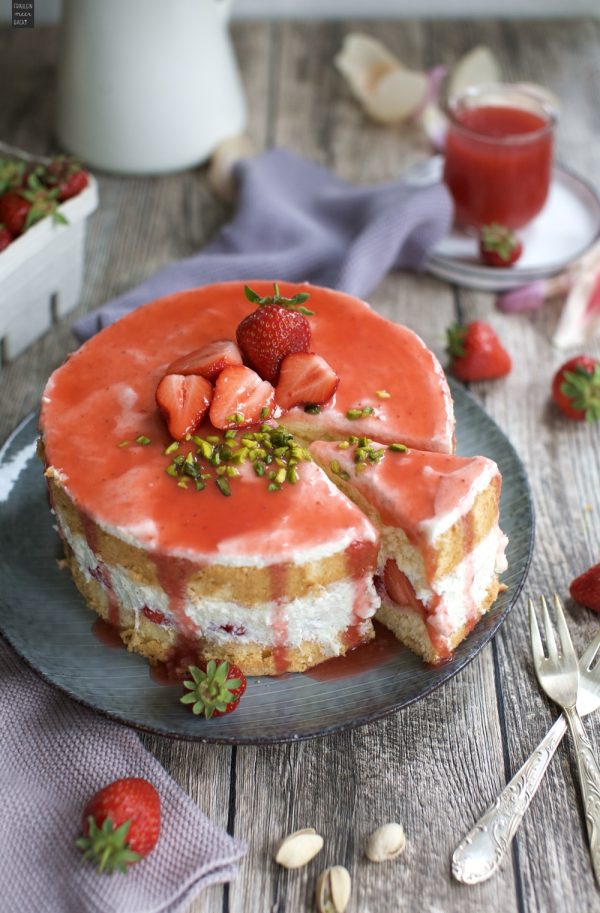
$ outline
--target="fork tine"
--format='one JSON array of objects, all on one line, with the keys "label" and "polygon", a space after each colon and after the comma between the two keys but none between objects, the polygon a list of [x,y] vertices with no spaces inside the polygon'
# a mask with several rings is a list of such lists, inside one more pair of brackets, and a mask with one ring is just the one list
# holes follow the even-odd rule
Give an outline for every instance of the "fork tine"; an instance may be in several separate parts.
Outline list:
[{"label": "fork tine", "polygon": [[560,642],[562,655],[566,660],[567,656],[576,662],[576,656],[569,631],[566,622],[561,602],[558,594],[554,593],[554,602],[556,613],[556,624]]},{"label": "fork tine", "polygon": [[[582,667],[589,671],[600,648],[600,629],[596,636],[586,649],[580,660],[580,668]],[[598,668],[600,671],[600,664],[598,664]]]},{"label": "fork tine", "polygon": [[541,663],[545,658],[543,646],[541,638],[535,608],[531,598],[528,600],[529,608],[530,636],[534,665],[537,671]]},{"label": "fork tine", "polygon": [[558,658],[558,650],[553,625],[549,613],[547,604],[543,594],[540,598],[542,609],[542,615],[544,624],[546,640],[546,644],[549,658],[555,662]]}]

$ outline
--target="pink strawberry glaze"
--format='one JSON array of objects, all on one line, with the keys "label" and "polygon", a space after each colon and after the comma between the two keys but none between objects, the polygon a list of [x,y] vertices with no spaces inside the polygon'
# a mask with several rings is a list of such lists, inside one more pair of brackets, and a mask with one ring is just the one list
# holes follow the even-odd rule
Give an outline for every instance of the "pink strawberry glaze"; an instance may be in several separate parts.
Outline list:
[{"label": "pink strawberry glaze", "polygon": [[309,447],[319,463],[327,467],[335,459],[350,475],[349,484],[359,492],[377,512],[385,525],[401,528],[412,543],[418,546],[429,543],[470,510],[477,492],[484,489],[493,478],[501,479],[495,463],[484,457],[467,457],[410,450],[406,452],[391,452],[384,445],[373,444],[374,449],[384,446],[384,457],[375,464],[368,464],[364,472],[356,474],[354,459],[355,447],[341,451],[335,442],[317,441]]}]

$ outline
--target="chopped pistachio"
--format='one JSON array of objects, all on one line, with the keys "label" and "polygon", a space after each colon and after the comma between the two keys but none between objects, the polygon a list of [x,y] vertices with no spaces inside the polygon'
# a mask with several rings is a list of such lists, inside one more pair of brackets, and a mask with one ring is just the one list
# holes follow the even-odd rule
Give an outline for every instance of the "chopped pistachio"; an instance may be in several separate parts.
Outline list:
[{"label": "chopped pistachio", "polygon": [[275,482],[270,482],[267,488],[268,493],[269,492],[277,491],[281,490],[281,486],[279,485]]},{"label": "chopped pistachio", "polygon": [[170,465],[166,467],[165,472],[169,475],[173,477],[177,477],[178,473],[177,468],[175,464],[171,463]]},{"label": "chopped pistachio", "polygon": [[350,445],[351,444],[347,441],[342,441],[338,443],[338,449],[349,449]]},{"label": "chopped pistachio", "polygon": [[136,439],[136,443],[142,446],[146,446],[150,444],[151,443],[151,439],[144,435],[139,435]]},{"label": "chopped pistachio", "polygon": [[285,467],[281,467],[277,472],[275,476],[275,481],[280,485],[285,482],[287,473]]},{"label": "chopped pistachio", "polygon": [[178,482],[178,487],[183,488],[187,488],[187,480],[183,478],[180,478]]},{"label": "chopped pistachio", "polygon": [[227,476],[231,478],[235,477],[239,475],[239,469],[238,471],[235,467],[229,466],[225,468]]},{"label": "chopped pistachio", "polygon": [[129,446],[130,442],[129,440],[124,440],[117,444],[118,448],[123,448]]},{"label": "chopped pistachio", "polygon": [[384,389],[380,389],[382,390],[376,390],[375,393],[376,396],[381,399],[387,399],[391,398],[391,394],[386,390]]},{"label": "chopped pistachio", "polygon": [[206,437],[207,441],[212,444],[218,444],[222,441],[221,440],[218,436],[212,435],[210,435]]},{"label": "chopped pistachio", "polygon": [[375,410],[372,406],[367,406],[362,409],[362,412],[363,416],[367,416],[373,414]]},{"label": "chopped pistachio", "polygon": [[265,475],[266,468],[264,463],[260,461],[256,461],[254,464],[254,470],[257,476],[262,477]]},{"label": "chopped pistachio", "polygon": [[169,455],[175,452],[179,449],[179,442],[175,441],[173,441],[166,449],[165,447],[164,453],[165,455]]},{"label": "chopped pistachio", "polygon": [[225,496],[231,496],[231,491],[228,480],[222,477],[216,478],[216,484],[221,493]]},{"label": "chopped pistachio", "polygon": [[244,415],[240,412],[235,412],[233,420],[236,424],[240,424],[244,423],[245,419]]},{"label": "chopped pistachio", "polygon": [[336,460],[332,460],[330,463],[330,467],[331,471],[335,474],[339,474],[341,468],[339,462]]},{"label": "chopped pistachio", "polygon": [[227,440],[235,440],[237,432],[233,429],[228,429],[230,430],[225,431],[224,438]]},{"label": "chopped pistachio", "polygon": [[270,413],[270,410],[268,406],[266,406],[261,409],[260,418],[264,420],[268,418]]},{"label": "chopped pistachio", "polygon": [[305,413],[314,414],[319,414],[321,411],[321,406],[313,403],[309,403],[304,406]]},{"label": "chopped pistachio", "polygon": [[401,443],[393,443],[388,446],[388,450],[395,452],[407,452],[408,449],[407,446]]},{"label": "chopped pistachio", "polygon": [[287,481],[295,485],[298,481],[298,473],[295,466],[290,466],[287,471]]},{"label": "chopped pistachio", "polygon": [[347,411],[346,415],[349,420],[356,420],[362,417],[363,413],[362,414],[362,409],[356,408],[352,408]]},{"label": "chopped pistachio", "polygon": [[200,491],[205,489],[205,482],[201,479],[196,479],[195,482],[195,487],[197,491]]}]

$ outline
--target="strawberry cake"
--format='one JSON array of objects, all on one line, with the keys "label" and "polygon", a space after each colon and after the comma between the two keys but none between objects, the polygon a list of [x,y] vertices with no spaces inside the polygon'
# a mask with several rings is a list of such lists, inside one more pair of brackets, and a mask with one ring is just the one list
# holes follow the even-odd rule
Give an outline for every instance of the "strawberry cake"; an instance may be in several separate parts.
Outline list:
[{"label": "strawberry cake", "polygon": [[381,535],[377,581],[381,602],[376,618],[394,632],[400,640],[430,663],[446,659],[496,599],[499,589],[498,574],[506,569],[505,550],[507,541],[499,526],[499,501],[501,478],[496,463],[484,457],[468,458],[409,449],[401,444],[384,447],[364,437],[356,444],[317,442],[312,445],[311,452],[324,469],[375,524]]},{"label": "strawberry cake", "polygon": [[[407,328],[385,320],[355,297],[319,287],[259,281],[223,283],[172,295],[140,308],[89,340],[52,375],[44,391],[40,424],[40,447],[53,511],[74,580],[90,608],[117,629],[128,648],[154,661],[179,665],[225,658],[250,675],[302,671],[371,639],[375,612],[409,646],[431,661],[444,657],[495,599],[503,541],[497,527],[499,475],[491,461],[454,458],[453,402],[440,364],[420,339]],[[356,472],[357,451],[367,451],[365,472]]]}]

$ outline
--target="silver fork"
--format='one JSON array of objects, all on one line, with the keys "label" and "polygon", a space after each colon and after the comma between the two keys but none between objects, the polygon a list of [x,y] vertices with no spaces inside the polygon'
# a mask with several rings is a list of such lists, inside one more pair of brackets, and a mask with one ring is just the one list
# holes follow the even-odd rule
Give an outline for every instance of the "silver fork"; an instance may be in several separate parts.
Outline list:
[{"label": "silver fork", "polygon": [[[456,848],[452,860],[453,877],[466,884],[476,884],[489,879],[499,868],[542,780],[548,766],[568,728],[565,716],[561,715],[532,754],[516,773],[499,795],[494,803],[480,818]],[[580,679],[577,705],[580,715],[586,715],[600,709],[600,661],[592,668],[595,659],[600,649],[600,630],[588,646],[579,663],[579,673]]]},{"label": "silver fork", "polygon": [[539,683],[549,698],[561,706],[569,727],[575,746],[580,786],[583,800],[592,864],[597,883],[600,885],[600,770],[576,706],[579,683],[577,660],[560,601],[556,593],[554,597],[556,621],[560,650],[560,654],[545,598],[541,597],[542,611],[548,655],[544,651],[533,601],[529,599],[530,631],[534,664]]}]

